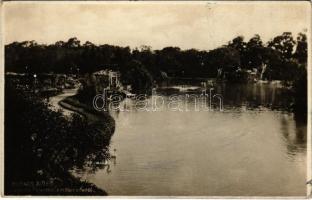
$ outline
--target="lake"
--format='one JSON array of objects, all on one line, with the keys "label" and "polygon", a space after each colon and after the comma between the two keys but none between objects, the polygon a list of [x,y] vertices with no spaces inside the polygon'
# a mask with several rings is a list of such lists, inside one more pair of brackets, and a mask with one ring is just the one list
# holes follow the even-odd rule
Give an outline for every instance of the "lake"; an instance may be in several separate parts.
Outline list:
[{"label": "lake", "polygon": [[[148,98],[148,110],[151,105],[152,98],[156,96],[162,99],[164,104],[159,104],[158,111],[151,112],[133,109],[137,101],[129,99],[121,103],[131,108],[130,111],[110,111],[116,122],[116,129],[111,141],[110,150],[116,157],[115,162],[111,161],[109,169],[105,168],[94,173],[80,174],[82,178],[105,190],[110,195],[137,195],[178,196],[182,195],[201,196],[268,196],[283,195],[306,196],[306,135],[307,127],[303,116],[289,112],[286,108],[290,101],[289,92],[278,84],[264,84],[230,85],[223,84],[215,87],[213,93],[222,95],[223,107],[223,112],[215,106],[213,111],[208,111],[201,108],[197,110],[193,109],[195,101],[188,99],[182,99],[181,103],[189,107],[187,111],[174,111],[168,108],[169,96],[173,93],[161,89],[153,96]],[[184,90],[177,90],[177,95],[185,95],[185,86],[181,86]],[[213,105],[217,105],[215,100]]]}]

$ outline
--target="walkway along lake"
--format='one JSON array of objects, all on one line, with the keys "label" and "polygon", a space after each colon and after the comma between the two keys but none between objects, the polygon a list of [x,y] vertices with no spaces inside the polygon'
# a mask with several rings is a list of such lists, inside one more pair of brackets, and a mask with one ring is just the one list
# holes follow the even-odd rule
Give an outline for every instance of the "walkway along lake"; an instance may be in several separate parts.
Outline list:
[{"label": "walkway along lake", "polygon": [[[215,93],[222,94],[224,99],[224,111],[202,111],[174,112],[163,107],[161,112],[148,112],[140,111],[122,112],[110,111],[116,122],[116,129],[111,141],[110,150],[116,149],[116,162],[110,164],[110,170],[103,169],[91,174],[84,173],[79,176],[105,190],[110,195],[202,195],[206,196],[227,195],[249,195],[258,196],[285,195],[306,196],[306,122],[297,115],[285,110],[285,102],[289,101],[287,91],[275,84],[251,84],[249,85],[227,85],[219,86],[215,89]],[[162,97],[167,101],[169,97],[163,92]],[[135,105],[134,100],[130,100],[130,105]],[[192,102],[184,102],[191,106]]]}]

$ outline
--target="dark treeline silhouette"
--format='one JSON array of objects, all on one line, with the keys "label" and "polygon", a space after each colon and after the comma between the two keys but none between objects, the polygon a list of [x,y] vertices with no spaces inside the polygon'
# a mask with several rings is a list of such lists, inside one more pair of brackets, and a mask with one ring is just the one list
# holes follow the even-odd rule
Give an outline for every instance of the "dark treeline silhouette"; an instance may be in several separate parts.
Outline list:
[{"label": "dark treeline silhouette", "polygon": [[[108,45],[95,45],[88,41],[83,44],[76,38],[70,38],[67,42],[59,41],[51,45],[38,44],[34,41],[14,42],[5,46],[5,55],[6,71],[15,72],[29,72],[38,73],[43,72],[66,73],[79,73],[83,74],[92,72],[107,68],[120,71],[123,75],[130,70],[138,68],[149,72],[153,79],[157,81],[162,79],[163,72],[170,76],[177,77],[207,77],[214,78],[218,76],[231,81],[238,81],[242,79],[242,71],[246,70],[257,69],[259,74],[263,72],[263,79],[292,81],[296,72],[302,65],[306,65],[307,57],[307,36],[300,32],[295,40],[290,32],[286,32],[281,35],[275,37],[265,44],[257,34],[245,43],[243,36],[236,37],[226,45],[209,51],[199,50],[194,49],[182,50],[177,47],[166,47],[160,50],[153,50],[148,46],[142,46],[131,50],[129,47],[123,47]],[[134,60],[141,63],[136,67],[130,63]]]}]

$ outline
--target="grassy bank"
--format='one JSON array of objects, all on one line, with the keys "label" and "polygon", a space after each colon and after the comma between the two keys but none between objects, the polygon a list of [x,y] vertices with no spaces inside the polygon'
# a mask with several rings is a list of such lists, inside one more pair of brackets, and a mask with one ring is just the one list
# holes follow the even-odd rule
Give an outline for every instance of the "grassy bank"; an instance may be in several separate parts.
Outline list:
[{"label": "grassy bank", "polygon": [[114,119],[110,116],[108,112],[100,112],[94,109],[89,105],[85,104],[78,100],[79,99],[75,96],[70,96],[59,102],[59,105],[64,108],[75,112],[81,115],[87,119],[88,123],[92,124],[93,123],[100,121],[103,123],[104,122],[113,128],[114,126]]}]

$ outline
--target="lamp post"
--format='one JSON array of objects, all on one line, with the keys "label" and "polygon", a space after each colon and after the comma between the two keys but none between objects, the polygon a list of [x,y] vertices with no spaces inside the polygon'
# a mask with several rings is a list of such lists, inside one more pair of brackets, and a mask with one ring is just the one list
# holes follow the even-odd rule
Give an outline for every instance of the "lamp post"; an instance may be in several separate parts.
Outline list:
[{"label": "lamp post", "polygon": [[36,89],[36,85],[37,79],[36,80],[37,76],[36,74],[35,74],[33,75],[34,79],[34,94]]}]

